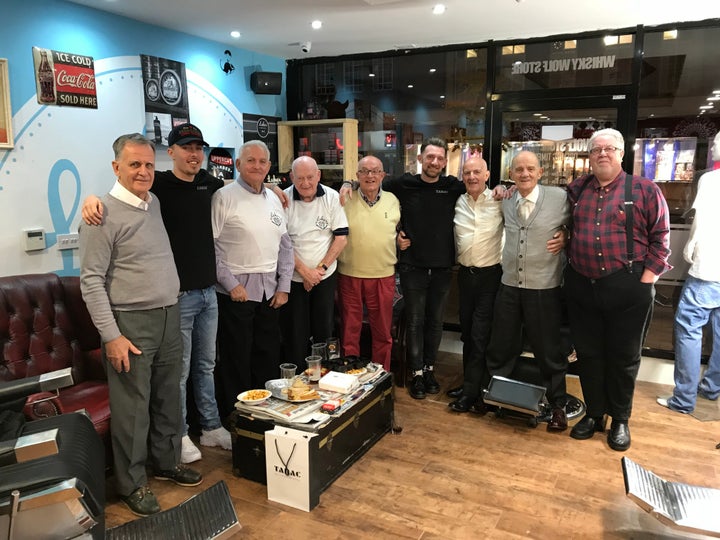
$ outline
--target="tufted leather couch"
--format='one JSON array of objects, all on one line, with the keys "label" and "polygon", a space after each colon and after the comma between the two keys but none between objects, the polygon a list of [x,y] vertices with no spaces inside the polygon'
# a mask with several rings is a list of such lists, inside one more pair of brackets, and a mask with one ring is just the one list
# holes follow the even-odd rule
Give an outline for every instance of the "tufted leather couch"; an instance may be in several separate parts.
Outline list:
[{"label": "tufted leather couch", "polygon": [[91,419],[96,430],[109,448],[110,415],[108,389],[100,348],[100,337],[90,318],[81,295],[78,277],[60,277],[53,273],[0,277],[0,344],[2,351],[0,362],[0,380],[15,380],[70,367],[75,385],[59,390],[59,396],[46,392],[32,394],[26,399],[23,410],[28,419],[36,419],[84,409]]}]

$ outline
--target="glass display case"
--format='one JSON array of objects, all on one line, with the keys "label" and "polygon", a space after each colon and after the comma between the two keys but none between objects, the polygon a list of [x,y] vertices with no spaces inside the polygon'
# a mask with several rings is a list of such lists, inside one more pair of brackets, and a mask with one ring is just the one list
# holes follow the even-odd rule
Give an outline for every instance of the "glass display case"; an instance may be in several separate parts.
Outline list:
[{"label": "glass display case", "polygon": [[678,137],[676,138],[657,138],[637,139],[635,149],[635,156],[633,174],[641,176],[660,182],[693,182],[696,167],[695,162],[697,139],[693,137]]},{"label": "glass display case", "polygon": [[540,182],[544,185],[564,187],[575,179],[588,173],[590,168],[587,149],[587,139],[572,139],[563,141],[554,141],[546,140],[536,141],[508,142],[505,146],[502,153],[501,182],[510,182],[509,172],[512,159],[521,151],[528,150],[537,154],[544,172]]}]

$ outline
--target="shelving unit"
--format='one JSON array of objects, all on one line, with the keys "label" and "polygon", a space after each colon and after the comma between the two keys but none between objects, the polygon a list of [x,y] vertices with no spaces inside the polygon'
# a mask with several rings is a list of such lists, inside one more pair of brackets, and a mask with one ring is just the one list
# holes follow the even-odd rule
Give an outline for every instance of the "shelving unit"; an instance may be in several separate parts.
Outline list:
[{"label": "shelving unit", "polygon": [[[337,119],[282,121],[277,123],[278,135],[278,166],[281,173],[288,172],[294,159],[300,154],[295,145],[298,138],[305,137],[309,140],[307,152],[318,161],[319,168],[323,171],[334,171],[331,175],[323,175],[323,181],[329,182],[332,177],[341,180],[352,179],[356,177],[358,158],[358,120],[351,118]],[[327,145],[322,149],[312,147],[312,134],[319,135],[325,135],[326,139],[328,134],[341,132],[342,159],[340,163],[325,164],[324,153]],[[295,129],[302,130],[300,137],[295,138]],[[332,128],[340,128],[333,132]],[[335,144],[332,150],[336,152]]]}]

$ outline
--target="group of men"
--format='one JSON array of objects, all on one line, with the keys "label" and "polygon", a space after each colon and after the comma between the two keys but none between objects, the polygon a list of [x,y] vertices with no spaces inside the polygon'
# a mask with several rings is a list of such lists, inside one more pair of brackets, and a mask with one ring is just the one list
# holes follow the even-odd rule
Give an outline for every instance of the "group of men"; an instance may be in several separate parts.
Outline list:
[{"label": "group of men", "polygon": [[404,297],[407,322],[407,353],[413,374],[408,393],[417,400],[440,391],[433,369],[440,341],[445,303],[450,285],[451,268],[457,261],[463,355],[463,386],[450,390],[452,411],[484,414],[487,410],[481,396],[492,376],[510,376],[526,338],[538,365],[551,409],[548,430],[562,431],[568,428],[565,410],[567,357],[561,346],[560,328],[564,321],[563,301],[567,307],[571,337],[579,360],[580,378],[588,413],[570,431],[574,439],[587,439],[605,430],[606,416],[613,417],[607,440],[610,447],[621,452],[630,446],[629,420],[643,341],[651,315],[655,280],[669,268],[669,212],[662,193],[652,181],[626,174],[622,169],[625,141],[618,131],[604,128],[591,135],[588,148],[592,173],[573,182],[567,190],[539,185],[543,172],[536,154],[523,150],[513,157],[509,175],[516,188],[505,195],[489,191],[487,163],[477,155],[463,164],[462,182],[443,174],[448,154],[444,140],[426,140],[418,157],[421,173],[383,182],[383,189],[396,194],[401,205],[401,221],[397,240],[399,255],[397,268]]},{"label": "group of men", "polygon": [[[371,156],[361,161],[358,176],[363,183],[362,197],[348,206],[349,220],[340,206],[338,192],[320,186],[320,171],[313,158],[299,157],[292,165],[293,186],[277,194],[263,184],[271,166],[267,145],[255,140],[242,145],[237,161],[238,179],[226,186],[201,168],[206,144],[199,128],[189,123],[174,127],[168,138],[168,153],[173,162],[173,171],[155,172],[155,144],[140,134],[123,135],[114,142],[113,170],[118,180],[102,201],[91,195],[82,207],[85,223],[81,227],[81,288],[90,313],[101,334],[104,355],[113,369],[108,369],[114,463],[118,495],[136,515],[148,515],[161,510],[147,483],[146,462],[152,466],[156,478],[187,486],[199,485],[202,475],[181,465],[201,459],[201,453],[187,433],[186,387],[190,378],[202,433],[199,444],[231,449],[230,435],[220,421],[232,411],[239,391],[262,386],[276,375],[281,356],[298,363],[306,356],[311,338],[320,342],[333,335],[337,259],[348,243],[348,221],[358,225],[358,241],[349,247],[342,269],[345,355],[359,355],[359,328],[366,303],[373,328],[373,359],[389,369],[391,341],[389,325],[394,293],[394,237],[399,217],[399,204],[389,195],[381,197],[382,164]],[[361,238],[377,238],[375,227],[393,241],[393,249],[376,250],[377,245],[367,246]]]},{"label": "group of men", "polygon": [[463,351],[463,387],[452,390],[454,412],[487,412],[481,396],[492,375],[509,375],[526,337],[538,364],[552,410],[548,430],[567,429],[564,407],[567,360],[559,346],[563,296],[570,315],[570,331],[578,356],[587,414],[570,432],[575,439],[586,439],[605,429],[605,414],[613,419],[607,443],[618,451],[630,447],[629,421],[642,343],[651,312],[654,280],[668,268],[668,207],[653,182],[623,173],[621,165],[624,143],[621,133],[608,129],[596,132],[588,143],[593,174],[573,182],[566,191],[538,184],[543,172],[536,154],[524,150],[513,157],[510,174],[516,190],[488,189],[488,166],[479,155],[463,163],[462,182],[444,174],[448,151],[443,139],[425,140],[418,156],[421,172],[386,180],[382,161],[369,155],[358,162],[358,193],[343,188],[340,194],[320,184],[320,171],[313,158],[301,157],[292,162],[292,186],[279,196],[263,184],[271,166],[268,146],[257,140],[242,145],[237,161],[238,179],[225,186],[202,169],[204,139],[198,127],[185,123],[171,131],[168,141],[174,171],[154,172],[154,144],[139,134],[123,135],[114,143],[116,184],[100,204],[91,200],[82,211],[87,221],[101,226],[81,226],[81,283],[86,303],[103,340],[111,398],[113,451],[119,496],[140,516],[160,510],[147,484],[145,465],[149,456],[156,478],[194,486],[203,480],[197,472],[180,465],[201,458],[187,432],[184,386],[190,377],[202,430],[201,445],[230,448],[230,436],[219,420],[232,411],[238,393],[274,378],[282,357],[295,363],[306,356],[311,338],[321,341],[332,335],[336,286],[342,323],[342,343],[345,356],[359,356],[360,329],[365,311],[372,331],[372,360],[390,369],[392,307],[397,271],[405,303],[408,358],[413,374],[408,393],[417,400],[441,391],[434,372],[453,267],[457,262]]}]

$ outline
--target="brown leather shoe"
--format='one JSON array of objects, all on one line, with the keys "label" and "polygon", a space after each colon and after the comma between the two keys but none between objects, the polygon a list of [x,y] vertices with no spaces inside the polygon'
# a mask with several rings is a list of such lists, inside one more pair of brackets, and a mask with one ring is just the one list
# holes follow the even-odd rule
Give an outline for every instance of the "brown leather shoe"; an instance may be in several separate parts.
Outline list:
[{"label": "brown leather shoe", "polygon": [[562,431],[566,430],[568,426],[567,417],[564,409],[562,408],[556,407],[552,409],[551,419],[548,423],[547,430],[550,431]]}]

